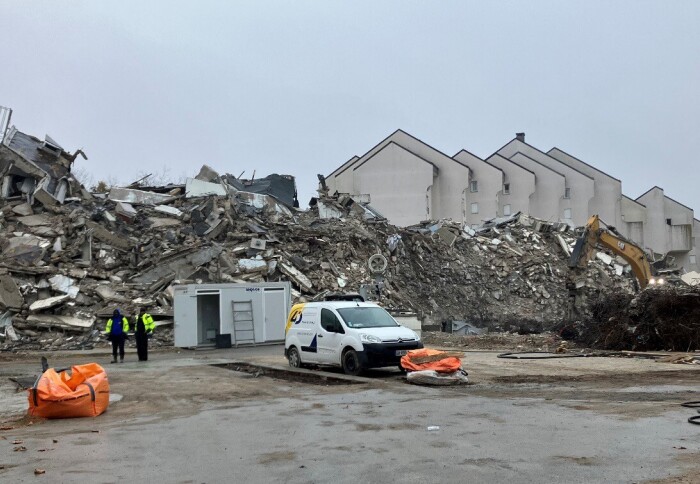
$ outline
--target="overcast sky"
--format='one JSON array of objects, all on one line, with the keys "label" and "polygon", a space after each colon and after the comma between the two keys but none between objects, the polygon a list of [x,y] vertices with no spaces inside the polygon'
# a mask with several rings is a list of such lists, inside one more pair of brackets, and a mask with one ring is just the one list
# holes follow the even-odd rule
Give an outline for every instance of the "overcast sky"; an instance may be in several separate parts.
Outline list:
[{"label": "overcast sky", "polygon": [[327,174],[352,156],[362,154],[399,127],[451,156],[463,148],[485,158],[523,130],[529,143],[547,152],[554,145],[622,180],[624,193],[635,198],[656,184],[669,196],[700,211],[700,37],[700,1],[531,1],[498,2],[436,1],[225,1],[32,1],[0,0],[0,104],[14,108],[13,123],[22,131],[42,137],[48,133],[69,151],[83,147],[90,161],[77,163],[99,179],[133,180],[139,173],[168,170],[173,177],[194,176],[205,162],[221,172],[261,176],[276,172],[296,175],[302,207],[314,193],[317,173]]}]

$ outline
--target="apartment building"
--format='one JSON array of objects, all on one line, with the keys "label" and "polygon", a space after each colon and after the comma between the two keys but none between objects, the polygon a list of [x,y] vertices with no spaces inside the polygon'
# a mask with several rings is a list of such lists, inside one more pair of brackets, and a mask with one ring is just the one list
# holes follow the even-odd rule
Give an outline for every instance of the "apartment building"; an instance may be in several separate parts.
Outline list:
[{"label": "apartment building", "polygon": [[363,155],[353,157],[325,178],[330,193],[347,193],[355,195],[369,195],[371,204],[393,224],[401,226],[411,225],[424,220],[447,218],[464,222],[467,209],[467,201],[470,183],[470,171],[469,167],[403,131],[397,130]]},{"label": "apartment building", "polygon": [[520,133],[490,156],[483,159],[466,150],[461,150],[451,157],[404,131],[397,130],[363,155],[352,157],[325,178],[329,191],[363,196],[393,224],[405,227],[429,219],[451,219],[470,226],[476,226],[489,219],[521,212],[549,221],[565,222],[575,226],[583,226],[591,215],[598,214],[602,220],[658,258],[666,256],[669,261],[688,270],[699,270],[696,248],[700,242],[700,220],[696,219],[692,209],[665,195],[663,189],[654,187],[635,199],[623,194],[620,180],[557,147],[545,152],[527,143],[524,133]]}]

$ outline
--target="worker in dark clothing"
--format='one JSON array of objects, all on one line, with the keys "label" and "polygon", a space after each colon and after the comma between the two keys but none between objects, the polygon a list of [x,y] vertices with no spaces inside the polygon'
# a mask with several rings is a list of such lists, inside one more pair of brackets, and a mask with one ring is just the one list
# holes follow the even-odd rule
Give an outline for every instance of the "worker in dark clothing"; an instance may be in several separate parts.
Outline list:
[{"label": "worker in dark clothing", "polygon": [[138,357],[139,361],[147,361],[148,357],[148,340],[152,335],[155,325],[153,318],[148,312],[144,311],[143,314],[137,315],[136,320],[135,337]]},{"label": "worker in dark clothing", "polygon": [[122,315],[119,309],[115,309],[112,318],[109,319],[106,326],[106,331],[112,344],[113,359],[110,363],[117,363],[117,354],[119,351],[120,360],[123,364],[125,352],[124,346],[129,326],[128,319]]}]

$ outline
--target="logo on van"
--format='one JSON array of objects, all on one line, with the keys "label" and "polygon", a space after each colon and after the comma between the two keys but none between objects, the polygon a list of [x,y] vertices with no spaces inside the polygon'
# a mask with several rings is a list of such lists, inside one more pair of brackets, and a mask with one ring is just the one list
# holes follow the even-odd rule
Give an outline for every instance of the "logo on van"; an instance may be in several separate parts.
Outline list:
[{"label": "logo on van", "polygon": [[292,325],[299,325],[302,321],[304,304],[300,304],[294,306],[291,311],[288,318],[287,323],[285,330],[285,333],[290,329]]}]

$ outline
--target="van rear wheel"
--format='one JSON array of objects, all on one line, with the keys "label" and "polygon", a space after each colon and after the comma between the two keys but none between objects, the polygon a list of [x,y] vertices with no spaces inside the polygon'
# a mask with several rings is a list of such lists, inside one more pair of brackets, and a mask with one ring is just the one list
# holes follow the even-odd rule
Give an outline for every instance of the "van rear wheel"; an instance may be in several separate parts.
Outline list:
[{"label": "van rear wheel", "polygon": [[300,355],[296,347],[290,347],[287,352],[288,361],[290,367],[297,368],[301,368],[301,360]]},{"label": "van rear wheel", "polygon": [[348,349],[344,354],[343,352],[342,365],[343,369],[346,374],[356,376],[361,373],[362,369],[359,358],[356,351],[352,349]]}]

